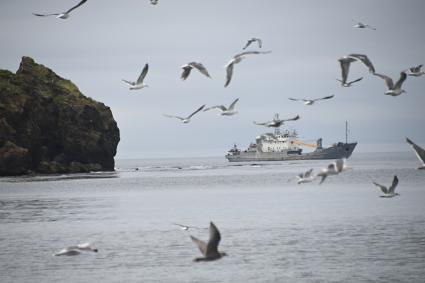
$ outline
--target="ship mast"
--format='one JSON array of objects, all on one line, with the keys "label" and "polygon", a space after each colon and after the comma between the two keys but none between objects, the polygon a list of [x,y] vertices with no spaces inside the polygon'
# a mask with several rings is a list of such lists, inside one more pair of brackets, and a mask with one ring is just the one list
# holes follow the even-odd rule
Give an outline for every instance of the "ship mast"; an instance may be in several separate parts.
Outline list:
[{"label": "ship mast", "polygon": [[[274,133],[276,135],[280,135],[281,131],[280,133],[280,127],[276,127],[278,128],[275,128]],[[274,120],[278,121],[279,119],[279,115],[277,112],[274,117]]]},{"label": "ship mast", "polygon": [[348,121],[345,121],[345,135],[346,145],[348,142]]}]

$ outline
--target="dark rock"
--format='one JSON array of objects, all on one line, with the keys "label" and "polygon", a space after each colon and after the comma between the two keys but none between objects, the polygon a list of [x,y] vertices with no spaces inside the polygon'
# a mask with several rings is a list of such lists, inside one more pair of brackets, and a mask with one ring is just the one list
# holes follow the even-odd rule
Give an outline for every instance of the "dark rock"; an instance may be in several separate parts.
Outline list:
[{"label": "dark rock", "polygon": [[29,172],[50,173],[84,172],[105,170],[110,171],[114,170],[114,158],[119,140],[119,130],[111,112],[110,108],[83,95],[71,81],[61,78],[49,69],[36,63],[30,57],[24,57],[16,74],[0,69],[0,175],[17,175]]}]

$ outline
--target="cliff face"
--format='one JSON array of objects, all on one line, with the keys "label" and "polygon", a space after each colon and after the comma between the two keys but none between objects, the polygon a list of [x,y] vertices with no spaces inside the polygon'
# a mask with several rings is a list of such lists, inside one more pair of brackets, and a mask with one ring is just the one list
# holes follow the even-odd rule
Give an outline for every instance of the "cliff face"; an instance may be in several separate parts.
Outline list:
[{"label": "cliff face", "polygon": [[111,112],[110,108],[83,95],[71,81],[61,78],[49,69],[36,63],[30,57],[23,57],[19,68],[16,74],[0,69],[0,175],[18,175],[32,172],[43,173],[69,173],[107,170],[114,170],[114,158],[119,140],[119,130]]}]

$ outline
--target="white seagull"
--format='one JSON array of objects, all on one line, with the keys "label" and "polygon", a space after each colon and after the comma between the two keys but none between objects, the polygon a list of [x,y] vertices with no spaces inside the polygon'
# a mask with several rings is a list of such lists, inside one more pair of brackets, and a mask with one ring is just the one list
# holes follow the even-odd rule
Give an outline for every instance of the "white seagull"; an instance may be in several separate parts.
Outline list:
[{"label": "white seagull", "polygon": [[424,71],[421,71],[421,69],[423,65],[421,64],[415,67],[412,67],[406,70],[405,72],[406,72],[408,76],[413,76],[418,77],[424,75],[425,73]]},{"label": "white seagull", "polygon": [[181,120],[182,123],[186,124],[190,122],[190,120],[192,117],[193,116],[200,111],[205,107],[205,104],[200,107],[194,112],[187,117],[173,116],[174,115],[163,114],[163,116],[170,118],[176,118],[180,120]]},{"label": "white seagull", "polygon": [[393,179],[393,181],[390,187],[388,189],[387,187],[382,185],[375,182],[372,183],[377,186],[381,189],[384,194],[385,195],[383,195],[379,197],[386,198],[391,198],[400,195],[397,193],[395,193],[395,189],[397,186],[399,181],[397,176],[395,175]]},{"label": "white seagull", "polygon": [[258,123],[260,122],[253,121],[254,124],[268,127],[272,127],[277,128],[281,126],[287,121],[295,121],[301,118],[300,117],[299,115],[298,115],[293,118],[287,119],[279,119],[277,114],[274,119],[271,121],[264,122]]},{"label": "white seagull", "polygon": [[241,62],[245,57],[245,55],[262,54],[267,54],[272,52],[270,51],[263,52],[259,51],[246,51],[236,55],[225,65],[226,71],[226,82],[224,86],[225,87],[227,87],[229,84],[232,78],[233,73],[234,65]]},{"label": "white seagull", "polygon": [[174,225],[178,226],[183,230],[188,231],[190,229],[204,229],[202,228],[201,228],[193,226],[189,226],[176,223],[171,223]]},{"label": "white seagull", "polygon": [[181,67],[183,70],[181,77],[182,80],[186,80],[190,74],[192,69],[195,68],[201,72],[204,75],[209,78],[211,78],[207,70],[203,65],[202,63],[192,62],[186,64]]},{"label": "white seagull", "polygon": [[296,176],[297,180],[297,184],[307,183],[312,182],[315,178],[316,176],[312,174],[313,169],[311,169],[303,173],[301,173]]},{"label": "white seagull", "polygon": [[337,79],[337,80],[341,82],[341,85],[345,87],[349,87],[354,83],[360,81],[362,78],[357,79],[350,82],[347,82],[347,80],[349,72],[350,64],[356,61],[360,61],[361,62],[368,68],[370,73],[375,73],[375,69],[372,63],[366,55],[362,54],[350,54],[337,59],[340,63],[341,71],[341,80]]},{"label": "white seagull", "polygon": [[244,50],[253,43],[256,42],[258,43],[258,47],[261,48],[262,48],[262,40],[258,38],[252,38],[248,40],[246,44],[243,48],[243,50]]},{"label": "white seagull", "polygon": [[237,114],[238,112],[234,110],[235,104],[238,102],[239,98],[237,98],[232,102],[228,108],[223,105],[218,105],[210,107],[207,108],[203,110],[204,112],[213,109],[218,109],[221,111],[220,115],[227,116],[231,116]]},{"label": "white seagull", "polygon": [[363,29],[368,28],[374,30],[375,30],[377,29],[367,24],[365,24],[361,22],[356,22],[358,23],[353,26],[355,28],[359,28]]},{"label": "white seagull", "polygon": [[93,247],[90,243],[82,243],[84,244],[79,244],[76,246],[71,246],[67,248],[63,249],[54,255],[55,256],[71,256],[78,255],[82,252],[80,251],[87,251],[98,252],[98,249]]},{"label": "white seagull", "polygon": [[203,241],[191,236],[192,241],[197,245],[200,251],[204,257],[196,258],[194,260],[195,262],[204,261],[211,261],[219,259],[227,255],[226,253],[218,251],[218,246],[221,239],[221,237],[220,233],[218,229],[213,222],[210,222],[209,233],[209,239],[207,244]]},{"label": "white seagull", "polygon": [[303,99],[289,98],[287,99],[294,101],[303,101],[305,105],[313,105],[315,101],[330,99],[334,97],[334,95],[330,95],[332,96],[321,97],[323,98],[311,99]]},{"label": "white seagull", "polygon": [[386,95],[397,96],[401,94],[406,92],[405,90],[401,89],[403,82],[406,80],[407,76],[406,72],[402,71],[400,74],[400,77],[398,81],[394,84],[393,80],[389,77],[388,76],[376,73],[374,75],[379,77],[383,79],[385,82],[388,89],[385,93]]},{"label": "white seagull", "polygon": [[408,142],[411,146],[412,144],[413,149],[415,152],[418,158],[422,163],[422,165],[416,169],[425,169],[425,150],[416,144],[408,138],[406,138],[407,144]]},{"label": "white seagull", "polygon": [[132,90],[136,90],[141,89],[145,87],[147,87],[149,86],[143,83],[143,82],[148,72],[149,67],[147,63],[146,63],[141,73],[136,82],[129,81],[124,79],[121,80],[131,86],[129,89]]},{"label": "white seagull", "polygon": [[71,12],[79,7],[84,4],[88,0],[82,0],[75,6],[71,8],[67,11],[65,12],[59,13],[43,14],[33,13],[33,15],[41,17],[52,16],[56,16],[56,18],[65,19],[69,18]]},{"label": "white seagull", "polygon": [[323,168],[321,172],[316,175],[322,178],[319,184],[322,184],[328,176],[333,175],[337,175],[343,171],[346,167],[346,159],[340,159],[336,160],[325,168]]}]

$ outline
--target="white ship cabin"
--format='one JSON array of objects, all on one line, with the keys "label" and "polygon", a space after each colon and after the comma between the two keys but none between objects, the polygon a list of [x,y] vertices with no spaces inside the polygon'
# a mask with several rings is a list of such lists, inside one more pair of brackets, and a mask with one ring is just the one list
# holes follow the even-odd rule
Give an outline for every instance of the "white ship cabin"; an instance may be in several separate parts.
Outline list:
[{"label": "white ship cabin", "polygon": [[285,130],[282,134],[277,128],[275,133],[266,133],[257,137],[256,140],[257,146],[257,150],[263,152],[282,152],[286,151],[295,152],[300,152],[300,148],[296,140],[297,138],[297,134],[295,130],[291,131]]}]

